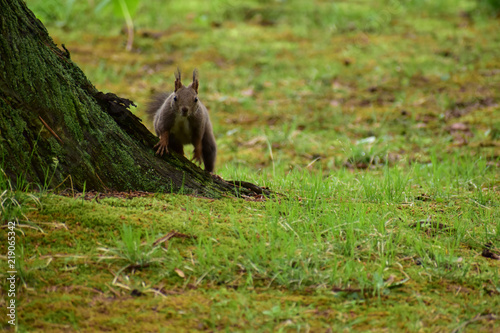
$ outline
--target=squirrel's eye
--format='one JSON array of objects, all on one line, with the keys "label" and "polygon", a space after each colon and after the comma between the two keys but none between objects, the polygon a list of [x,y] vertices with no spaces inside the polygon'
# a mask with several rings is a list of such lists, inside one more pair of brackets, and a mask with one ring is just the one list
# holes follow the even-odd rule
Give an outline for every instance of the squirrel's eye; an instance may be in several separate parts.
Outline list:
[{"label": "squirrel's eye", "polygon": [[198,102],[198,98],[196,97],[195,96],[194,102]]},{"label": "squirrel's eye", "polygon": [[177,101],[177,96],[174,96],[173,100],[174,98],[174,101]]}]

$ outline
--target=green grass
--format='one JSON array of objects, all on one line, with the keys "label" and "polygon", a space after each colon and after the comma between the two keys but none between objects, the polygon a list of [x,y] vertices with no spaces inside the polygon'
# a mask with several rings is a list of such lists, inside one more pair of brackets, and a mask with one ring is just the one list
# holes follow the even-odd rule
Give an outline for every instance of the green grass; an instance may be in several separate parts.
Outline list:
[{"label": "green grass", "polygon": [[[142,331],[186,332],[197,331],[258,332],[391,331],[499,331],[500,287],[500,261],[481,255],[500,252],[500,154],[499,69],[498,7],[494,1],[339,1],[281,1],[141,2],[133,19],[136,29],[133,52],[125,52],[124,20],[96,1],[30,1],[26,3],[44,23],[57,44],[65,43],[73,58],[98,88],[137,101],[137,116],[144,117],[144,104],[154,91],[171,89],[176,66],[189,73],[196,66],[200,72],[200,97],[209,108],[218,145],[217,173],[225,179],[243,180],[269,187],[276,193],[264,201],[227,198],[215,200],[171,193],[141,196],[96,197],[93,192],[66,198],[50,191],[43,185],[18,181],[17,189],[1,176],[2,221],[18,220],[19,331]],[[158,245],[153,242],[173,231],[181,233]],[[54,170],[46,170],[47,181]]]}]

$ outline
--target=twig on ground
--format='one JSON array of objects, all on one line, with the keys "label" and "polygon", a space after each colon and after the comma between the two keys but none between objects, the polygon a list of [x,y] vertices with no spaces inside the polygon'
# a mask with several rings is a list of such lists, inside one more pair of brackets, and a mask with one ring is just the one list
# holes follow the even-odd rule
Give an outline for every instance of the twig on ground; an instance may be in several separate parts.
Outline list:
[{"label": "twig on ground", "polygon": [[495,315],[496,314],[490,314],[481,316],[478,314],[473,318],[467,321],[466,321],[452,331],[451,333],[456,333],[460,332],[468,325],[475,322],[482,320],[496,320],[500,318]]}]

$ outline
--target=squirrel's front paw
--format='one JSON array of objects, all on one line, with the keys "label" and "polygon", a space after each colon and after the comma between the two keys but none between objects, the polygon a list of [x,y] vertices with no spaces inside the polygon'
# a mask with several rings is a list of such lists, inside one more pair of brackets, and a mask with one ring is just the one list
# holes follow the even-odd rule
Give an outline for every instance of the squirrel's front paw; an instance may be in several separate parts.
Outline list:
[{"label": "squirrel's front paw", "polygon": [[157,149],[156,154],[161,156],[165,153],[167,153],[169,152],[166,144],[165,144],[161,141],[154,146],[154,149]]},{"label": "squirrel's front paw", "polygon": [[201,153],[197,153],[195,150],[193,158],[190,160],[192,161],[194,160],[195,161],[199,164],[201,165],[202,162]]}]

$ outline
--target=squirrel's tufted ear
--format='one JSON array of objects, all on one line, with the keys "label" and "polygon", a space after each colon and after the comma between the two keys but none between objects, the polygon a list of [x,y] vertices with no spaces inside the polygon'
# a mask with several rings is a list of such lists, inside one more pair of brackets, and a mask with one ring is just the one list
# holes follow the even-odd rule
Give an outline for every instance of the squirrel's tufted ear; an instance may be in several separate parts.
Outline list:
[{"label": "squirrel's tufted ear", "polygon": [[198,79],[198,70],[196,69],[194,69],[193,74],[193,81],[191,85],[191,87],[196,91],[194,92],[198,93],[199,80]]},{"label": "squirrel's tufted ear", "polygon": [[177,68],[177,71],[175,73],[175,79],[176,77],[175,84],[175,92],[182,87],[181,78],[181,73],[179,68]]}]

